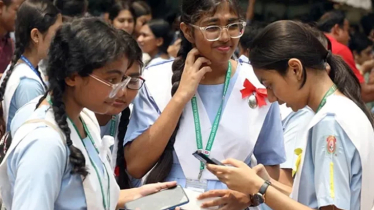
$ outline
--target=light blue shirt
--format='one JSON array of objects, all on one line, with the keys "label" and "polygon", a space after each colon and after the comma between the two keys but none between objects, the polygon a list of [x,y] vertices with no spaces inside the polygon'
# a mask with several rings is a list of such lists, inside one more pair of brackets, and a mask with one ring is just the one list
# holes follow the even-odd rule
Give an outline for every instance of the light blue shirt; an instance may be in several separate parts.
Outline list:
[{"label": "light blue shirt", "polygon": [[[345,132],[336,121],[333,116],[328,115],[311,129],[306,150],[304,163],[300,181],[301,189],[298,196],[299,202],[313,209],[318,209],[325,206],[334,205],[339,209],[348,210],[359,210],[360,206],[362,171],[361,160],[358,152],[354,145]],[[336,139],[336,148],[334,152],[329,151],[327,145],[327,138],[333,135]],[[333,162],[333,180],[330,180],[330,166]],[[330,187],[333,182],[335,198],[331,197],[331,191]]]},{"label": "light blue shirt", "polygon": [[[283,136],[283,130],[280,117],[279,105],[276,103],[272,104],[266,117],[253,152],[258,162],[264,165],[278,165],[285,161],[285,156]],[[134,108],[125,138],[124,145],[132,141],[148,129],[156,121],[160,114],[156,104],[151,96],[150,96],[146,87],[140,91],[134,102]],[[221,100],[222,96],[223,84],[219,85],[199,85],[198,92],[208,113],[209,119],[213,122],[219,106],[220,104],[216,102]],[[176,154],[174,153],[174,163],[170,173],[166,180],[167,181],[176,181],[182,186],[186,186],[186,180]],[[213,181],[208,181],[208,190],[217,189],[227,189],[226,185],[218,181]],[[239,67],[235,74],[231,79],[226,99],[224,104],[225,106],[237,78]],[[250,164],[250,160],[246,160],[247,164]]]},{"label": "light blue shirt", "polygon": [[[16,148],[9,155],[7,161],[9,181],[13,187],[11,193],[12,200],[6,202],[12,203],[11,209],[30,209],[47,210],[86,209],[87,206],[81,177],[75,174],[71,174],[71,165],[69,162],[70,151],[61,139],[60,135],[52,128],[44,126],[40,126],[28,134]],[[32,113],[36,105],[36,103],[29,103],[18,111],[13,120],[11,129],[13,132],[29,118],[31,114],[33,119],[43,119],[49,106],[42,106]],[[96,151],[89,138],[83,139],[87,152],[99,169],[99,173],[104,173],[104,168]]]},{"label": "light blue shirt", "polygon": [[290,113],[282,122],[284,130],[284,138],[286,153],[287,161],[281,164],[281,168],[292,169],[295,165],[296,160],[297,156],[294,152],[296,148],[299,148],[303,146],[302,138],[304,133],[315,114],[309,107],[304,107],[306,108],[301,109],[296,112]]},{"label": "light blue shirt", "polygon": [[42,95],[45,93],[44,88],[38,81],[30,78],[21,78],[20,82],[11,100],[8,117],[7,130],[8,131],[10,130],[10,126],[14,116],[17,111],[17,110],[30,101],[38,96]]}]

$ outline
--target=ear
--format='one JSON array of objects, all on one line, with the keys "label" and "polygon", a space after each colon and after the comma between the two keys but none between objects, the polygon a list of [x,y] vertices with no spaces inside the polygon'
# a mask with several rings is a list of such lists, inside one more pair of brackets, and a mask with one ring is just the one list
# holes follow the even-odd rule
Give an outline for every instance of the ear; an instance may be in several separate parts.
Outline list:
[{"label": "ear", "polygon": [[293,77],[298,81],[302,81],[304,72],[303,71],[303,66],[300,60],[295,58],[293,58],[288,61],[288,63],[289,67],[288,72],[289,75]]},{"label": "ear", "polygon": [[335,24],[331,30],[331,33],[335,35],[339,35],[341,27],[340,29],[340,26],[337,24]]},{"label": "ear", "polygon": [[156,41],[156,46],[159,47],[163,45],[164,39],[162,38],[157,38]]},{"label": "ear", "polygon": [[74,73],[74,74],[66,78],[65,77],[65,82],[68,86],[72,87],[74,87],[78,84],[76,83],[82,78],[76,73]]},{"label": "ear", "polygon": [[40,35],[38,29],[35,28],[31,30],[30,35],[31,39],[33,42],[33,43],[37,45],[39,42]]},{"label": "ear", "polygon": [[190,26],[189,26],[183,22],[180,23],[180,28],[184,36],[190,43],[194,43],[194,39],[192,34],[192,30]]}]

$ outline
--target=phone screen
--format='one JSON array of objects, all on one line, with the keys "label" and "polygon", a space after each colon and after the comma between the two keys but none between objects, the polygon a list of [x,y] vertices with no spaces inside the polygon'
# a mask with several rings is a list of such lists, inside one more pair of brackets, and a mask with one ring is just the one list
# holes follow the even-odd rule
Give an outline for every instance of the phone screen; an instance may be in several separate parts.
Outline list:
[{"label": "phone screen", "polygon": [[182,187],[178,185],[175,188],[167,189],[138,199],[127,203],[125,205],[125,209],[128,210],[159,210],[172,209],[179,206],[186,204],[190,201],[189,200]]}]

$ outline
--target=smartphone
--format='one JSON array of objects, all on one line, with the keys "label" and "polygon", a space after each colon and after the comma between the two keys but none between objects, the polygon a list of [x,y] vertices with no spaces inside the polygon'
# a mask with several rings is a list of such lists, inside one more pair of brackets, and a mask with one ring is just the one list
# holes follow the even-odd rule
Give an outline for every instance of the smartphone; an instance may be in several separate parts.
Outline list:
[{"label": "smartphone", "polygon": [[163,190],[153,194],[139,198],[139,199],[132,201],[129,202],[125,204],[125,209],[128,210],[162,210],[173,209],[179,206],[189,203],[189,199],[186,194],[184,190],[181,186],[177,185],[175,187]]},{"label": "smartphone", "polygon": [[205,164],[211,164],[224,166],[224,164],[223,164],[219,161],[213,158],[210,158],[201,152],[199,151],[197,151],[193,153],[193,157],[194,155],[197,159]]}]

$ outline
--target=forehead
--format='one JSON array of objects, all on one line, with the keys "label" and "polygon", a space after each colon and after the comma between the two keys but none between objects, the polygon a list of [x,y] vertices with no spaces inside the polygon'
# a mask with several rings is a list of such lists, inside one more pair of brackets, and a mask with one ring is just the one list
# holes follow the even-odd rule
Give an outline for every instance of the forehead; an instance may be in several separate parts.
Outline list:
[{"label": "forehead", "polygon": [[239,17],[232,7],[228,2],[224,2],[217,6],[218,7],[214,10],[216,11],[208,12],[202,15],[198,22],[202,24],[217,23],[225,23],[230,21],[231,20],[235,20],[239,19]]},{"label": "forehead", "polygon": [[122,10],[119,14],[118,16],[122,16],[123,18],[123,16],[132,18],[132,15],[129,10],[125,9],[126,10]]}]

